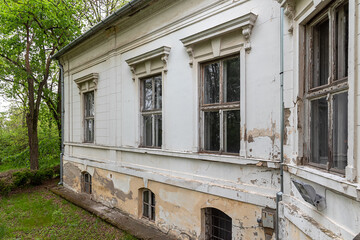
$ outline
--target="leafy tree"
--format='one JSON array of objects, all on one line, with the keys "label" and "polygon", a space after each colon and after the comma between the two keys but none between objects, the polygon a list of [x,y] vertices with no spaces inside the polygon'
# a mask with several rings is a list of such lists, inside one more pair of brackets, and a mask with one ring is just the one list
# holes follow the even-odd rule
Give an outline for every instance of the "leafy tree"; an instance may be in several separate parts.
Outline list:
[{"label": "leafy tree", "polygon": [[91,27],[95,25],[102,20],[113,13],[124,5],[130,1],[128,0],[84,0],[83,3],[84,10],[83,11],[83,21],[84,19],[86,27]]},{"label": "leafy tree", "polygon": [[0,77],[1,87],[6,94],[21,101],[25,107],[27,132],[30,155],[30,169],[39,169],[38,159],[39,155],[38,124],[41,103],[43,98],[48,101],[52,100],[50,93],[58,89],[54,81],[56,70],[56,66],[53,61],[52,57],[56,51],[63,47],[80,34],[81,27],[81,20],[77,18],[81,6],[75,0],[0,0]]}]

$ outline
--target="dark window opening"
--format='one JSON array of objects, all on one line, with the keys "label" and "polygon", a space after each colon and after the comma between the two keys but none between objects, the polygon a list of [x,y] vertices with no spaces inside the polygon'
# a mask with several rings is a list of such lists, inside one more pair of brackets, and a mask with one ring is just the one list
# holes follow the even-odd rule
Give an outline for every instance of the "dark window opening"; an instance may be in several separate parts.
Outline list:
[{"label": "dark window opening", "polygon": [[160,74],[156,76],[147,78],[141,80],[142,98],[141,103],[142,125],[142,146],[151,147],[158,147],[158,148],[162,146],[162,78]]},{"label": "dark window opening", "polygon": [[82,192],[89,194],[93,193],[92,192],[92,178],[90,174],[86,172],[85,172],[83,173],[82,174]]},{"label": "dark window opening", "polygon": [[149,190],[144,190],[143,193],[143,217],[153,221],[155,220],[155,194]]},{"label": "dark window opening", "polygon": [[332,171],[343,173],[347,164],[348,134],[348,65],[349,11],[348,1],[340,5],[338,0],[336,3],[331,5],[309,23],[307,27],[307,36],[309,41],[308,52],[308,68],[310,71],[306,96],[309,102],[309,127],[310,125],[309,134],[310,139],[309,150],[309,164]]},{"label": "dark window opening", "polygon": [[85,133],[85,142],[94,142],[94,91],[90,92],[84,93],[84,106],[85,104],[84,111],[85,111],[84,116],[84,121],[85,129],[84,127]]},{"label": "dark window opening", "polygon": [[240,56],[235,56],[208,63],[202,64],[201,99],[201,105],[203,130],[202,150],[221,153],[233,153],[238,154],[240,150]]},{"label": "dark window opening", "polygon": [[232,238],[232,219],[227,215],[221,211],[217,209],[213,208],[206,208],[204,209],[205,225],[205,240],[231,240]]}]

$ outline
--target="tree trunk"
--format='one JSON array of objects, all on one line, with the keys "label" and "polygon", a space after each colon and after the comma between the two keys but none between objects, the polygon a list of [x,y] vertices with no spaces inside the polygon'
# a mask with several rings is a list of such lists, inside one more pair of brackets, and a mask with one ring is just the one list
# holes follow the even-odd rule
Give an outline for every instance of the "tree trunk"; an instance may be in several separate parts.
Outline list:
[{"label": "tree trunk", "polygon": [[37,118],[35,119],[32,115],[31,113],[27,113],[26,118],[27,125],[28,131],[29,146],[30,152],[30,168],[31,170],[35,170],[39,169],[39,161],[38,163],[39,156],[39,152],[38,133],[37,129],[38,125],[37,122]]}]

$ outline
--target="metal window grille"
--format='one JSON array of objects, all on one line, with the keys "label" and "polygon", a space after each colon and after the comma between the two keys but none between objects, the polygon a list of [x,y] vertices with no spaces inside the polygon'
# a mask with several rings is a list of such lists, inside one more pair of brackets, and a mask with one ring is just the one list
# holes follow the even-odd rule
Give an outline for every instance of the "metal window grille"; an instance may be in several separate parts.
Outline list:
[{"label": "metal window grille", "polygon": [[150,220],[154,221],[155,219],[155,194],[153,193],[149,190],[145,190],[144,192],[143,190],[143,217],[147,218]]},{"label": "metal window grille", "polygon": [[232,219],[220,210],[213,208],[206,208],[205,211],[205,239],[208,240],[231,240],[232,238]]},{"label": "metal window grille", "polygon": [[90,174],[86,172],[82,174],[83,190],[83,192],[90,194],[92,193],[92,179]]}]

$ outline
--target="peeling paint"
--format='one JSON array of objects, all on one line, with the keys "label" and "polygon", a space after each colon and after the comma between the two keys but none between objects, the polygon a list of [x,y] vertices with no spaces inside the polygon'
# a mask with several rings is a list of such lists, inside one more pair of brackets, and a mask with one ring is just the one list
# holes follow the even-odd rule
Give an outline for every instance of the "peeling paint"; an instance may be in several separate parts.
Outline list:
[{"label": "peeling paint", "polygon": [[[129,193],[125,193],[119,189],[115,188],[113,181],[105,178],[99,175],[96,169],[94,172],[93,181],[97,181],[105,188],[109,191],[111,192],[111,194],[115,196],[119,199],[123,201],[124,201],[127,199],[131,200],[133,198],[133,194],[131,190]],[[96,191],[96,188],[94,188],[94,191]]]},{"label": "peeling paint", "polygon": [[80,181],[81,173],[81,169],[74,164],[68,162],[64,164],[64,182],[70,187],[79,191],[81,190]]},{"label": "peeling paint", "polygon": [[288,132],[287,128],[290,127],[290,121],[289,119],[291,114],[291,110],[289,108],[285,108],[284,111],[284,134],[283,132],[284,136],[284,145],[287,145],[288,136]]}]

